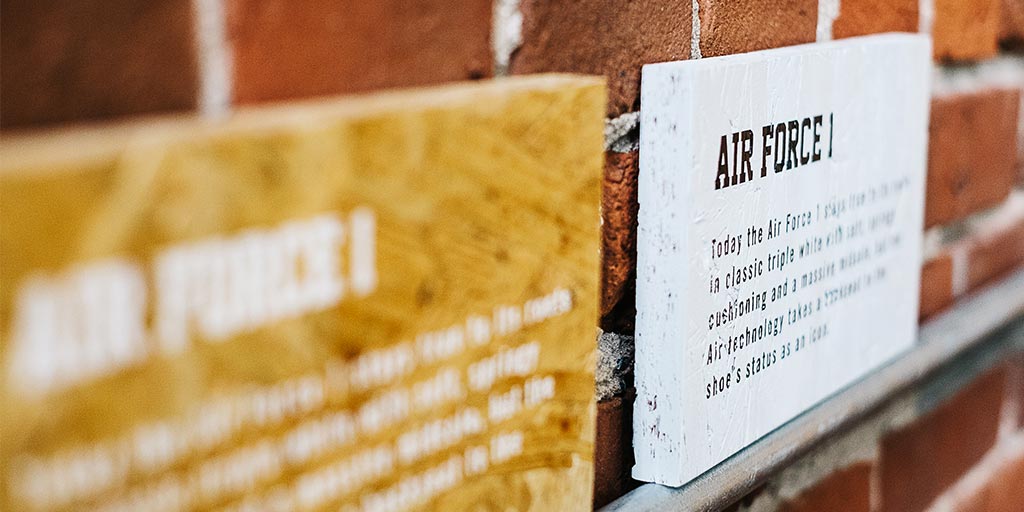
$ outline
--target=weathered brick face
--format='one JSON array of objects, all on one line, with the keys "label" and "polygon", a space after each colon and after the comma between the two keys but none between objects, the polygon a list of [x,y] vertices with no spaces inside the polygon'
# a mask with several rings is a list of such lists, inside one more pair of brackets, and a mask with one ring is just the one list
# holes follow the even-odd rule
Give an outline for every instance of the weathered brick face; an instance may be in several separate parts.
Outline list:
[{"label": "weathered brick face", "polygon": [[392,87],[415,86],[488,77],[493,73],[490,39],[492,6],[489,0],[419,1],[384,0],[375,2],[308,0],[297,2],[279,0],[225,0],[227,5],[229,42],[234,58],[234,97],[238,103],[247,103],[343,93],[352,93]]},{"label": "weathered brick face", "polygon": [[818,12],[818,6],[816,0],[705,0],[698,3],[700,16],[700,48],[702,56],[707,57],[741,53],[811,42],[815,42]]},{"label": "weathered brick face", "polygon": [[640,72],[644,63],[689,59],[691,47],[691,4],[684,2],[667,2],[663,0],[637,0],[626,2],[603,0],[524,0],[521,5],[523,18],[522,31],[522,44],[512,57],[511,71],[516,74],[557,71],[603,75],[608,79],[609,89],[608,115],[615,116],[638,109]]},{"label": "weathered brick face", "polygon": [[919,12],[920,2],[916,0],[845,0],[840,3],[840,13],[832,25],[832,36],[837,39],[872,34],[891,32],[916,32],[919,25]]},{"label": "weathered brick face", "polygon": [[931,116],[925,218],[925,227],[949,223],[970,214],[999,204],[1008,196],[1016,180],[1016,149],[1020,90],[989,89],[973,93],[960,94],[933,100]]},{"label": "weathered brick face", "polygon": [[796,497],[783,503],[778,512],[811,512],[826,511],[871,512],[870,496],[871,474],[873,467],[870,462],[859,462],[847,467],[836,471],[802,492]]},{"label": "weathered brick face", "polygon": [[11,0],[3,2],[0,24],[0,52],[3,65],[3,86],[0,90],[0,123],[5,128],[42,125],[72,121],[104,119],[133,114],[190,110],[197,106],[198,75],[193,34],[192,3],[188,0],[170,0],[153,2],[142,0],[59,0],[55,1]]},{"label": "weathered brick face", "polygon": [[632,408],[635,395],[631,390],[623,396],[616,397],[598,404],[596,432],[596,442],[604,448],[595,452],[595,484],[594,507],[601,507],[629,491],[638,484],[629,477],[633,462],[631,430],[632,418]]},{"label": "weathered brick face", "polygon": [[936,59],[944,61],[965,61],[991,58],[996,55],[1001,22],[1000,15],[1000,0],[934,0],[933,50]]},{"label": "weathered brick face", "polygon": [[607,152],[602,203],[602,212],[604,224],[602,235],[603,242],[602,261],[603,266],[601,312],[602,316],[607,316],[624,297],[630,281],[635,279],[636,247],[638,152],[634,151],[627,153]]}]

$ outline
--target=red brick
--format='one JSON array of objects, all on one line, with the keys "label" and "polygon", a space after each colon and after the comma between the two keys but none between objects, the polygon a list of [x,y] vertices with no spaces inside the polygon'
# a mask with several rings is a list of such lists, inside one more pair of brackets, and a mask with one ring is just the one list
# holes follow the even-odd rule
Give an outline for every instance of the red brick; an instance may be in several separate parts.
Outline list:
[{"label": "red brick", "polygon": [[986,500],[986,512],[1020,512],[1024,507],[1024,457],[1019,457],[1006,464],[994,478],[989,482]]},{"label": "red brick", "polygon": [[953,302],[952,283],[952,256],[948,253],[944,253],[924,263],[922,270],[919,315],[919,319],[924,319],[946,308]]},{"label": "red brick", "polygon": [[1016,178],[1016,161],[1017,125],[1020,90],[993,90],[933,99],[929,135],[928,166],[925,218],[926,227],[948,223],[1002,202],[1009,193]]},{"label": "red brick", "polygon": [[700,27],[700,47],[702,56],[707,57],[748,52],[797,44],[815,42],[816,35],[818,0],[700,0],[699,5]]},{"label": "red brick", "polygon": [[972,290],[1000,277],[1024,263],[1024,220],[1020,220],[987,236],[980,237],[971,243],[968,254],[968,286]]},{"label": "red brick", "polygon": [[947,401],[909,425],[888,434],[883,438],[879,466],[883,512],[914,512],[922,510],[936,497],[979,461],[994,443],[997,435],[1005,387],[1005,371],[1001,368],[984,374]]},{"label": "red brick", "polygon": [[0,59],[3,63],[3,85],[0,89],[0,123],[4,128],[106,118],[129,114],[193,109],[197,104],[198,81],[191,4],[190,0],[147,1],[143,0],[6,0],[0,8]]},{"label": "red brick", "polygon": [[603,225],[602,230],[602,285],[601,312],[602,316],[609,314],[625,293],[629,280],[635,279],[636,249],[638,153],[634,151],[629,153],[607,152],[603,187],[602,206]]},{"label": "red brick", "polygon": [[1024,1],[1018,0],[1002,0],[1002,9],[1000,39],[1007,46],[1015,48],[1024,48]]},{"label": "red brick", "polygon": [[950,61],[980,60],[995,56],[998,51],[998,40],[1000,29],[1000,0],[935,0],[935,16],[932,34],[934,55],[937,60]]},{"label": "red brick", "polygon": [[871,462],[863,461],[833,472],[795,498],[784,503],[778,508],[778,512],[809,512],[832,511],[857,512],[870,512],[870,491],[872,466]]},{"label": "red brick", "polygon": [[631,469],[634,463],[632,447],[632,410],[635,394],[632,390],[625,395],[598,403],[597,410],[595,451],[594,455],[595,475],[594,509],[600,507],[625,494],[639,484],[631,478]]},{"label": "red brick", "polygon": [[604,75],[608,78],[609,96],[608,115],[615,116],[638,109],[641,65],[648,63],[687,59],[690,55],[692,5],[688,2],[657,0],[635,0],[627,2],[612,0],[522,0],[521,9],[523,15],[522,44],[511,60],[510,71],[519,74],[554,71]]},{"label": "red brick", "polygon": [[234,52],[234,98],[240,103],[366,91],[382,88],[423,85],[485,77],[494,73],[490,48],[491,0],[424,0],[413,2],[398,0],[357,1],[303,0],[227,0],[229,39]]},{"label": "red brick", "polygon": [[917,32],[919,24],[919,0],[843,0],[840,5],[840,14],[834,21],[832,27],[833,38],[837,39],[877,33],[894,32]]},{"label": "red brick", "polygon": [[957,512],[1020,512],[1024,507],[1024,457],[1017,457],[1007,461],[992,474],[987,482],[972,495],[966,497],[956,506]]}]

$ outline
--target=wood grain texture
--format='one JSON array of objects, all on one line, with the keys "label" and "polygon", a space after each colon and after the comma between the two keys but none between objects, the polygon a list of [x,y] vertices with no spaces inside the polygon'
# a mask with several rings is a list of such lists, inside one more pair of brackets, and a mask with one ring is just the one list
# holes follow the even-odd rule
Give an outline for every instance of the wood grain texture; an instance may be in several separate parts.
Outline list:
[{"label": "wood grain texture", "polygon": [[[9,510],[102,508],[159,483],[177,482],[183,490],[169,509],[209,509],[242,505],[249,498],[260,509],[284,495],[295,508],[359,510],[374,508],[367,496],[462,454],[468,445],[486,445],[497,434],[518,431],[524,435],[522,453],[418,501],[395,502],[395,509],[458,510],[577,510],[590,508],[592,487],[594,338],[598,313],[599,213],[605,87],[596,79],[552,75],[369,97],[245,110],[223,122],[168,118],[92,129],[4,137],[0,181],[0,346],[2,433],[0,502]],[[348,295],[328,307],[241,330],[223,338],[206,337],[199,321],[189,325],[188,347],[175,354],[162,349],[154,332],[162,312],[156,270],[167,251],[200,243],[229,243],[248,233],[269,233],[287,224],[329,214],[344,220],[358,208],[374,213],[377,285],[367,296]],[[97,262],[117,260],[138,268],[146,283],[144,355],[112,372],[93,375],[45,393],[24,392],[18,382],[19,304],[30,278],[58,280]],[[553,376],[555,396],[463,438],[350,490],[318,500],[298,497],[303,476],[344,462],[370,446],[394,446],[400,434],[470,407],[488,418],[488,397],[521,386],[530,375]],[[394,389],[410,389],[447,369],[458,372],[462,397],[416,411],[379,430],[357,428],[354,437],[299,463],[279,454],[244,486],[226,477],[216,483],[210,460],[225,460],[241,447],[276,446],[306,421],[340,412],[355,416],[362,406]],[[571,309],[465,349],[432,363],[421,360],[390,385],[361,389],[331,384],[330,368],[345,368],[363,354],[464,322],[468,315],[490,316],[497,305],[517,305],[561,289],[570,292]],[[200,408],[219,400],[235,403],[233,420],[223,424],[224,439],[193,440],[175,456],[147,467],[127,439],[144,423],[181,430],[206,417]],[[97,447],[96,452],[117,453],[109,476],[92,462],[88,486],[33,490],[23,476],[83,447]],[[323,399],[308,409],[238,420],[240,408],[263,390],[308,376],[324,391]],[[502,377],[479,392],[468,387],[467,368],[485,357],[535,341],[540,345],[539,362],[529,375]]]}]

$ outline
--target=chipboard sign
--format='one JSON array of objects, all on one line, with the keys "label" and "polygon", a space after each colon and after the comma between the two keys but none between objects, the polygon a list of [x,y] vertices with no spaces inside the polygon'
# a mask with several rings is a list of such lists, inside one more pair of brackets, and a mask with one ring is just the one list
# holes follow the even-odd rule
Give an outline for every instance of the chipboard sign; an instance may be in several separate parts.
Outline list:
[{"label": "chipboard sign", "polygon": [[594,379],[594,320],[597,316],[600,182],[605,88],[598,79],[550,75],[356,98],[244,109],[223,122],[177,119],[13,135],[0,142],[0,248],[0,440],[0,510],[166,511],[177,510],[384,512],[406,510],[589,510],[593,485]]},{"label": "chipboard sign", "polygon": [[889,34],[716,58],[646,65],[642,77],[636,343],[635,478],[675,486],[685,483],[912,346],[916,337],[922,236],[931,45],[926,35]]}]

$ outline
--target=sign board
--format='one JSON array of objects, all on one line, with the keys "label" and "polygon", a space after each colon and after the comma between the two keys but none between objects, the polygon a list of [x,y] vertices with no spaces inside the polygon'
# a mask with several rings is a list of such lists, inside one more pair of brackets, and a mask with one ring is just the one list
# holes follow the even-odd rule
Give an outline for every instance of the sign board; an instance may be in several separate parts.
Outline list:
[{"label": "sign board", "polygon": [[3,137],[0,179],[0,320],[3,510],[329,510],[377,512],[400,510],[583,510],[590,505],[594,417],[593,390],[604,87],[596,79],[544,76],[476,85],[243,111],[224,122],[165,119],[141,124]]},{"label": "sign board", "polygon": [[913,345],[916,336],[930,75],[930,44],[926,36],[891,34],[709,59],[646,65],[642,77],[636,332],[635,478],[680,486]]}]

